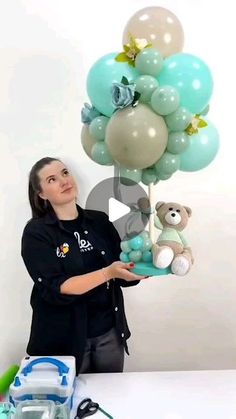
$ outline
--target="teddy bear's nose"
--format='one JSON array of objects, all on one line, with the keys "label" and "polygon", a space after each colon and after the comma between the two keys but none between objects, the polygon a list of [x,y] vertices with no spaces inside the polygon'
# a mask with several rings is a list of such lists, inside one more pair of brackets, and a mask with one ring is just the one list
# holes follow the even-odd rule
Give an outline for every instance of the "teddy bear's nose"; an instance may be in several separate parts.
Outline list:
[{"label": "teddy bear's nose", "polygon": [[175,213],[171,213],[171,216],[174,217],[177,215]]}]

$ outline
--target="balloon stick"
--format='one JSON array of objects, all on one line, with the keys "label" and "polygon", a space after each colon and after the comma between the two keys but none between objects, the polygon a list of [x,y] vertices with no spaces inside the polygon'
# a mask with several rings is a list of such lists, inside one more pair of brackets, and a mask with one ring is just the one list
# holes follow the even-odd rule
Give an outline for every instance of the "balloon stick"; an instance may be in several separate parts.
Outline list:
[{"label": "balloon stick", "polygon": [[148,185],[148,194],[150,203],[151,213],[149,219],[149,234],[153,244],[155,240],[155,234],[154,217],[154,186],[153,182]]}]

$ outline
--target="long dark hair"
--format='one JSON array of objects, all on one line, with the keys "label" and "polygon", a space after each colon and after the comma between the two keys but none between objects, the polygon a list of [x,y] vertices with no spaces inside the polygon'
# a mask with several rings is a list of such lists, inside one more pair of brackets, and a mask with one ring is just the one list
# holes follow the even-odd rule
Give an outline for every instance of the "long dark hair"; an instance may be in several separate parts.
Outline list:
[{"label": "long dark hair", "polygon": [[29,176],[28,193],[29,200],[32,212],[32,217],[35,218],[43,217],[45,215],[50,211],[54,211],[49,201],[43,199],[38,195],[41,191],[40,181],[38,173],[44,166],[49,164],[55,161],[61,161],[59,158],[44,157],[35,163],[31,169]]}]

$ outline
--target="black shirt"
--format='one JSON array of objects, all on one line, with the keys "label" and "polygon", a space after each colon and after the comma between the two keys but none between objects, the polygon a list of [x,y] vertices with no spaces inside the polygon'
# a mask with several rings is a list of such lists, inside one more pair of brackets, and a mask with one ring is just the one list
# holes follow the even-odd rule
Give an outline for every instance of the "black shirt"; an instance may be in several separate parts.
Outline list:
[{"label": "black shirt", "polygon": [[[39,218],[31,219],[25,227],[22,238],[22,256],[27,269],[34,283],[31,298],[31,304],[33,312],[30,336],[27,348],[27,354],[40,356],[49,355],[73,355],[76,359],[76,367],[78,373],[82,360],[87,336],[88,318],[88,292],[81,295],[65,295],[60,292],[61,284],[71,277],[85,273],[83,258],[78,251],[78,241],[72,232],[67,230],[53,212]],[[81,219],[81,225],[90,243],[96,243],[96,247],[106,266],[119,259],[120,249],[120,237],[105,213],[92,210],[85,210],[77,205],[78,212]],[[115,278],[109,281],[111,293],[112,309],[115,320],[115,327],[121,342],[128,354],[128,350],[126,341],[130,337],[130,333],[125,314],[123,296],[121,287],[136,285],[139,281],[128,282]],[[102,284],[105,290],[106,284]],[[100,302],[100,293],[98,298]]]},{"label": "black shirt", "polygon": [[[87,292],[87,337],[90,338],[102,335],[110,330],[114,326],[115,322],[112,306],[112,297],[111,288],[108,282],[105,287],[101,285]],[[96,242],[92,242],[87,239],[88,231],[83,229],[82,220],[82,215],[73,220],[61,220],[63,226],[67,230],[73,233],[78,243],[78,257],[82,257],[82,261],[84,269],[84,273],[88,273],[102,268],[106,266],[106,264],[102,256],[97,247]]]}]

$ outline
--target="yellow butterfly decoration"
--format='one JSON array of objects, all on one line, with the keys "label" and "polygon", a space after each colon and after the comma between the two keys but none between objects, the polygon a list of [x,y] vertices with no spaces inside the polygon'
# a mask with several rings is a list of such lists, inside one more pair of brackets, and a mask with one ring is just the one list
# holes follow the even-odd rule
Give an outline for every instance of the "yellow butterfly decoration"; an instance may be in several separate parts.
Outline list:
[{"label": "yellow butterfly decoration", "polygon": [[206,127],[208,125],[207,122],[202,119],[201,119],[199,114],[196,114],[193,118],[191,122],[185,130],[186,133],[191,136],[192,135],[198,133],[198,129],[201,128]]},{"label": "yellow butterfly decoration", "polygon": [[142,51],[145,48],[152,47],[152,44],[148,44],[146,39],[142,39],[134,38],[129,32],[129,43],[124,45],[123,44],[124,51],[118,54],[114,59],[118,62],[128,62],[128,64],[134,67],[135,67],[135,59],[138,53]]}]

